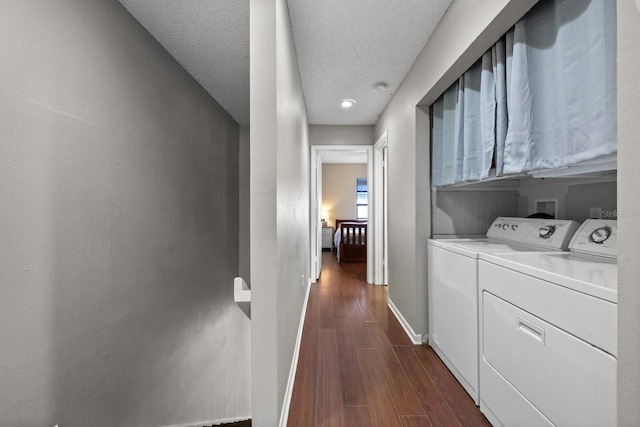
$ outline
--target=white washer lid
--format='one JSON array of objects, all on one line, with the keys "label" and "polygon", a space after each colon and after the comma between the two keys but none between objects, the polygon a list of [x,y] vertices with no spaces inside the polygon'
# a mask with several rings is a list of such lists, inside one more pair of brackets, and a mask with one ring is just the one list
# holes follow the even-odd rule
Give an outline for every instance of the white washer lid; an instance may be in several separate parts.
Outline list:
[{"label": "white washer lid", "polygon": [[520,252],[545,251],[545,249],[538,248],[528,245],[482,239],[430,239],[429,242],[432,245],[473,258],[478,258],[480,253],[499,253]]},{"label": "white washer lid", "polygon": [[618,277],[617,261],[609,258],[566,252],[535,252],[513,253],[487,254],[480,254],[480,259],[550,282],[615,303],[617,303]]}]

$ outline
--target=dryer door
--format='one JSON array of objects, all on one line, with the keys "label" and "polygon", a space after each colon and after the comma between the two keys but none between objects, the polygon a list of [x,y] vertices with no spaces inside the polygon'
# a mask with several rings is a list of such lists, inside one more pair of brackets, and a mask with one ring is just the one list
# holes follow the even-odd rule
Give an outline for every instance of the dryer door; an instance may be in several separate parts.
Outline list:
[{"label": "dryer door", "polygon": [[[482,293],[483,362],[494,370],[515,389],[512,396],[527,401],[555,425],[607,426],[616,424],[616,358],[606,353],[486,291]],[[484,372],[490,372],[483,367],[481,377],[482,397],[488,404],[498,396],[491,396],[492,390],[484,387]],[[512,414],[502,416],[493,408],[496,417],[514,419]],[[517,419],[525,414],[515,414]],[[522,419],[523,424],[528,424],[526,420]],[[527,420],[538,422],[542,420]]]}]

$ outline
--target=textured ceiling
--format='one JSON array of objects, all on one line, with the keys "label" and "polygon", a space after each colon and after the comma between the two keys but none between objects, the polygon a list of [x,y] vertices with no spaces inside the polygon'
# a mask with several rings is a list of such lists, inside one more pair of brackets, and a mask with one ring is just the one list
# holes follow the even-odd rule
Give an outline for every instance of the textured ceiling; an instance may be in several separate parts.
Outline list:
[{"label": "textured ceiling", "polygon": [[249,0],[119,0],[127,9],[149,32],[219,103],[238,123],[249,125]]},{"label": "textured ceiling", "polygon": [[[351,125],[374,124],[409,69],[452,0],[288,0],[293,32],[310,123]],[[249,0],[119,0],[129,11],[240,124],[249,124]],[[345,97],[356,100],[356,105],[347,111],[339,107],[338,102]],[[388,84],[387,90],[377,91],[371,86],[381,80]]]},{"label": "textured ceiling", "polygon": [[[294,37],[309,119],[311,124],[374,124],[408,71],[452,0],[288,0]],[[344,98],[354,99],[357,103],[352,109],[344,110],[337,104]],[[372,86],[379,81],[388,82],[388,89],[376,92]]]}]

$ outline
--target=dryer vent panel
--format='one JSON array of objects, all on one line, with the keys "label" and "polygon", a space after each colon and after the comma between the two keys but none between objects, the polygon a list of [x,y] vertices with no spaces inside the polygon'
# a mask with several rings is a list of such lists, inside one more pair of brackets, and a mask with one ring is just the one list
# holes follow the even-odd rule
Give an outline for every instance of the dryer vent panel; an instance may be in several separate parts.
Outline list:
[{"label": "dryer vent panel", "polygon": [[557,200],[536,200],[535,203],[536,213],[544,213],[556,218],[557,214]]}]

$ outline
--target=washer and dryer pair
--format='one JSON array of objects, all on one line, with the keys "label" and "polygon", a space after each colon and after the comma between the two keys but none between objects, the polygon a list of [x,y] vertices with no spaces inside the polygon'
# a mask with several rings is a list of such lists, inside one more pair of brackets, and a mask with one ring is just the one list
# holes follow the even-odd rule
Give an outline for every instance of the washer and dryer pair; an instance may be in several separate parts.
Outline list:
[{"label": "washer and dryer pair", "polygon": [[475,402],[479,405],[479,345],[478,260],[481,253],[516,253],[538,251],[557,251],[566,250],[573,234],[579,225],[576,221],[523,218],[498,217],[492,224],[484,238],[458,239],[429,239],[428,246],[429,275],[428,280],[429,344],[452,372]]},{"label": "washer and dryer pair", "polygon": [[617,229],[615,220],[587,220],[581,225],[572,221],[497,218],[484,239],[429,240],[429,343],[494,425],[615,425],[617,322]]}]

